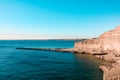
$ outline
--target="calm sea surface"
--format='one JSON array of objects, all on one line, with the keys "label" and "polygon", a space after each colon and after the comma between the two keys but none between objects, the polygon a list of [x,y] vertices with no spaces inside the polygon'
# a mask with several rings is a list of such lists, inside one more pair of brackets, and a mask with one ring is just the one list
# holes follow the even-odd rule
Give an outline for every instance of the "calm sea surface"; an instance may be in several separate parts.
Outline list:
[{"label": "calm sea surface", "polygon": [[47,51],[23,50],[17,50],[14,48],[19,47],[36,47],[57,48],[72,48],[75,41],[71,40],[31,40],[1,40],[0,43],[0,80],[102,80],[102,73],[99,69],[99,66],[102,64],[108,64],[108,63],[97,59],[90,55],[80,54],[67,53],[53,52]]}]

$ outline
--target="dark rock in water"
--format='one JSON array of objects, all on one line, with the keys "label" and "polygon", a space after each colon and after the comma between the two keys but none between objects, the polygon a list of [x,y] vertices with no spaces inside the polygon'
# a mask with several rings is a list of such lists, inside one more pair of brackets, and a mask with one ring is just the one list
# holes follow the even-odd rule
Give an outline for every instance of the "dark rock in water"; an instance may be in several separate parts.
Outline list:
[{"label": "dark rock in water", "polygon": [[72,49],[66,48],[17,48],[15,49],[28,50],[37,50],[50,51],[63,52],[73,52],[75,51],[71,48]]}]

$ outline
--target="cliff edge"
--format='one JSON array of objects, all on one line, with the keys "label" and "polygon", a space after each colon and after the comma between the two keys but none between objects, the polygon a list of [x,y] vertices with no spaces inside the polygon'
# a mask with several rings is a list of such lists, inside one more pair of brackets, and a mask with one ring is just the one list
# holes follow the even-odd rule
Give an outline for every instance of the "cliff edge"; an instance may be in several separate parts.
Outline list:
[{"label": "cliff edge", "polygon": [[83,51],[87,53],[92,54],[101,59],[107,60],[110,61],[114,61],[114,62],[118,60],[120,60],[120,26],[119,26],[113,30],[108,31],[104,33],[98,38],[89,39],[82,42],[77,42],[74,44],[74,48],[79,51]]},{"label": "cliff edge", "polygon": [[120,26],[118,26],[113,30],[111,30],[104,33],[97,38],[89,39],[82,42],[76,42],[74,45],[74,49],[79,52],[82,52],[80,51],[87,53],[92,54],[99,58],[100,59],[101,59],[114,62],[114,64],[113,65],[108,67],[109,66],[100,66],[100,67],[104,74],[103,75],[103,80],[120,80]]}]

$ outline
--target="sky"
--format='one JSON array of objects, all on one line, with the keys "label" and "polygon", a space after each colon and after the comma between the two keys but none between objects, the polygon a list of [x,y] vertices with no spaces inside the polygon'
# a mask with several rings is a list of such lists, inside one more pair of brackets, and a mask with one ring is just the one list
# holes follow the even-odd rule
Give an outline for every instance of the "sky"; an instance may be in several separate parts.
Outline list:
[{"label": "sky", "polygon": [[61,39],[66,38],[64,39],[77,38],[90,38],[97,37],[104,32],[115,28],[116,26],[120,25],[120,0],[0,0],[0,39]]}]

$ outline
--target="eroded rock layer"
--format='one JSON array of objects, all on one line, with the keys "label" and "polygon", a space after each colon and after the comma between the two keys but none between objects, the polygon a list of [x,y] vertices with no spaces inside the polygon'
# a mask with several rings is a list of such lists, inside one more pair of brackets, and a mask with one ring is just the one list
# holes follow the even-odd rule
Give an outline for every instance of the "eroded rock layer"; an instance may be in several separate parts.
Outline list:
[{"label": "eroded rock layer", "polygon": [[100,68],[103,72],[104,73],[103,76],[103,80],[120,80],[120,63],[115,63],[111,66],[100,66]]},{"label": "eroded rock layer", "polygon": [[[97,57],[110,61],[115,61],[120,60],[120,27],[119,25],[116,29],[103,33],[99,38],[89,39],[82,42],[76,42],[75,45],[75,49],[79,51],[83,51],[87,53],[94,54],[96,54],[96,58]],[[109,53],[105,55],[104,54],[104,53]],[[104,55],[99,55],[99,54],[103,54]]]},{"label": "eroded rock layer", "polygon": [[119,26],[113,30],[111,30],[102,34],[99,38],[89,39],[82,42],[76,42],[75,45],[75,50],[80,51],[86,52],[87,53],[92,54],[101,59],[108,60],[106,61],[111,61],[116,62],[113,65],[108,67],[109,66],[100,66],[100,67],[104,74],[103,75],[103,80],[120,80],[120,26]]}]

